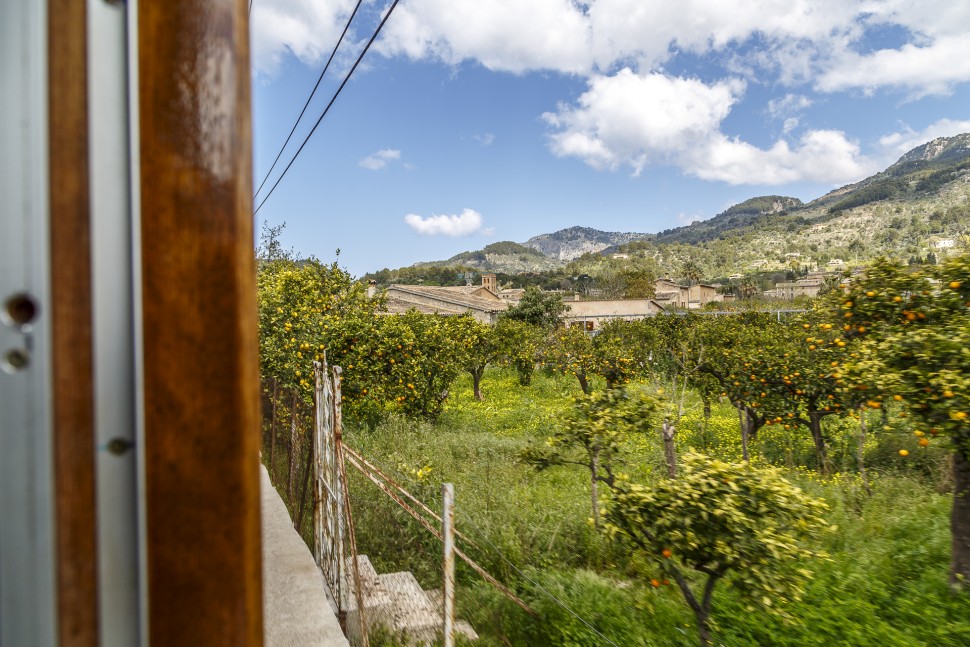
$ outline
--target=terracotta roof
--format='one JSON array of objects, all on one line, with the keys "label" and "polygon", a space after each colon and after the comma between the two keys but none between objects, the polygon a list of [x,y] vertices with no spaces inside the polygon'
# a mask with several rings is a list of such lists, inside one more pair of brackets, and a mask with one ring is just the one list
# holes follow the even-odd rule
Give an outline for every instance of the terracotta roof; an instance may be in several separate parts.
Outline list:
[{"label": "terracotta roof", "polygon": [[390,296],[385,298],[386,312],[377,314],[403,314],[412,309],[424,314],[459,315],[465,313],[465,310],[458,308],[451,308],[440,306],[432,306],[415,303],[394,297]]},{"label": "terracotta roof", "polygon": [[430,286],[396,285],[388,286],[388,297],[406,301],[408,294],[437,300],[442,302],[442,308],[468,308],[486,312],[498,312],[508,309],[508,304],[494,295],[490,299],[466,293],[464,287],[460,288]]}]

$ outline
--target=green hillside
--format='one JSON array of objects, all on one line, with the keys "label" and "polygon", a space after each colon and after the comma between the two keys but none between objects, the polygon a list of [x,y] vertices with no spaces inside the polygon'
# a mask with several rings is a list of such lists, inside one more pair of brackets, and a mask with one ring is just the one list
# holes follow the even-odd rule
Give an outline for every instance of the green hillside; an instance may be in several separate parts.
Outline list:
[{"label": "green hillside", "polygon": [[835,266],[828,263],[837,259],[849,266],[866,262],[881,255],[921,262],[947,254],[946,245],[963,246],[970,231],[970,133],[948,138],[940,138],[913,149],[884,171],[851,185],[844,186],[805,204],[796,198],[774,195],[751,198],[707,220],[653,234],[605,232],[585,227],[574,227],[532,238],[523,245],[504,241],[442,261],[416,264],[411,272],[384,270],[381,280],[392,274],[400,278],[410,274],[427,281],[422,274],[445,269],[454,276],[463,271],[494,272],[510,277],[508,283],[556,284],[571,289],[579,276],[596,278],[611,274],[644,272],[677,276],[687,260],[697,265],[707,281],[758,273],[798,273]]}]

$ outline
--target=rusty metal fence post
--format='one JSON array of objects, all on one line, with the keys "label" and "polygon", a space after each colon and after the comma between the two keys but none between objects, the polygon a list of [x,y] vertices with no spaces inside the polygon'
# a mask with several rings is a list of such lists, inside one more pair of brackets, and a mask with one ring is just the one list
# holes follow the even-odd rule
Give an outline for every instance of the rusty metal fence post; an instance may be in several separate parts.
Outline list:
[{"label": "rusty metal fence post", "polygon": [[454,647],[455,633],[455,541],[454,518],[454,486],[450,483],[443,483],[442,488],[443,498],[442,521],[443,553],[443,647]]}]

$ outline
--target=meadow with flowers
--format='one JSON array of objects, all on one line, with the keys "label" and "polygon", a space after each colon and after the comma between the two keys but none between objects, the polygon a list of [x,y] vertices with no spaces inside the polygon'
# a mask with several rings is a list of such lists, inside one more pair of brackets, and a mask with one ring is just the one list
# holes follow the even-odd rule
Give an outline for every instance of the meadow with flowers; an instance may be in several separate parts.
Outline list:
[{"label": "meadow with flowers", "polygon": [[[492,328],[466,317],[390,316],[337,266],[278,258],[260,265],[261,370],[310,396],[310,362],[323,356],[344,369],[346,440],[429,503],[436,501],[442,482],[455,483],[458,528],[470,542],[462,547],[538,612],[531,617],[468,571],[459,569],[459,614],[476,626],[482,645],[959,645],[970,644],[970,426],[970,260],[962,257],[917,272],[882,262],[807,313],[782,317],[758,313],[669,316],[609,324],[596,336],[514,315]],[[427,589],[440,584],[438,543],[364,480],[351,475],[358,542],[381,572],[412,570]]]}]

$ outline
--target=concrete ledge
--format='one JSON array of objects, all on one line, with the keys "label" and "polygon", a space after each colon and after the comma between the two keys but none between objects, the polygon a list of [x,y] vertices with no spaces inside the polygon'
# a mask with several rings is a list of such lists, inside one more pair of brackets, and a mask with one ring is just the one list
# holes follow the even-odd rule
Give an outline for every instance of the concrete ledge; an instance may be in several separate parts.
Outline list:
[{"label": "concrete ledge", "polygon": [[265,467],[261,466],[261,482],[264,612],[264,642],[267,647],[350,647],[329,604],[322,576],[309,549],[295,530],[284,503],[272,485]]}]

